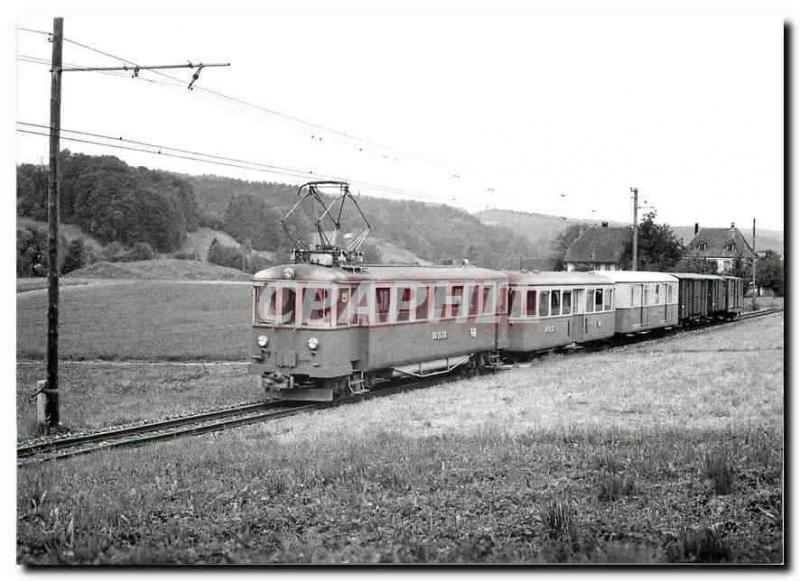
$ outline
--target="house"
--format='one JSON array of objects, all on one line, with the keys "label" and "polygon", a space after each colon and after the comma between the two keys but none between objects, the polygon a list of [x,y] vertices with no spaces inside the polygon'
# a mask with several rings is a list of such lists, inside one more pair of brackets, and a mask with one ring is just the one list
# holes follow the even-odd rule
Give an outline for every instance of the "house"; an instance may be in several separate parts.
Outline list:
[{"label": "house", "polygon": [[687,246],[685,257],[690,258],[699,258],[709,261],[715,262],[719,273],[730,271],[737,256],[748,260],[752,258],[753,251],[751,246],[732,222],[730,228],[699,228],[699,224],[695,224],[695,236]]},{"label": "house", "polygon": [[622,270],[621,262],[627,245],[632,240],[632,230],[628,227],[608,227],[606,222],[600,227],[591,227],[586,230],[568,247],[565,257],[565,263],[567,271],[586,271],[590,270],[607,271]]}]

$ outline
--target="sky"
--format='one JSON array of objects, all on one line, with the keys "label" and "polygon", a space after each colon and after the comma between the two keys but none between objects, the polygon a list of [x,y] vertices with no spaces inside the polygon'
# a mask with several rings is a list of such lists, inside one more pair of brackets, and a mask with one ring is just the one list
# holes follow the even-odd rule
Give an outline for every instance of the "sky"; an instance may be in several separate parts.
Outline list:
[{"label": "sky", "polygon": [[[347,178],[363,194],[450,204],[474,211],[490,207],[598,220],[631,221],[633,208],[630,187],[640,189],[640,214],[655,208],[661,221],[677,225],[750,226],[754,217],[762,228],[783,229],[783,14],[765,9],[688,11],[638,8],[597,10],[539,8],[524,4],[475,4],[422,8],[319,7],[228,10],[99,12],[64,10],[64,65],[117,66],[125,64],[97,50],[143,65],[230,62],[231,67],[203,69],[194,90],[188,91],[190,70],[164,70],[172,79],[151,73],[64,72],[61,127],[314,173],[289,176],[127,151],[91,144],[62,141],[62,146],[76,152],[113,154],[132,164],[196,174],[211,173],[248,179],[299,183],[324,175]],[[49,61],[51,48],[47,35],[16,29],[16,121],[47,125],[49,116],[50,81],[47,64],[29,62],[31,58]],[[47,161],[47,138],[18,132],[17,162]],[[51,31],[53,11],[20,9],[16,25],[38,31]]]}]

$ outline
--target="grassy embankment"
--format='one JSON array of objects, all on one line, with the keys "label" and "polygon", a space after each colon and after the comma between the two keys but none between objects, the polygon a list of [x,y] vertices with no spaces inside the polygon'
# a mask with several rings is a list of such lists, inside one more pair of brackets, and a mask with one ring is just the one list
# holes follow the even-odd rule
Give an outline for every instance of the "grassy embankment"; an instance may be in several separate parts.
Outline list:
[{"label": "grassy embankment", "polygon": [[18,559],[26,563],[427,562],[778,562],[782,561],[783,378],[783,318],[779,315],[606,352],[546,358],[525,368],[219,434],[22,469],[18,479]]}]

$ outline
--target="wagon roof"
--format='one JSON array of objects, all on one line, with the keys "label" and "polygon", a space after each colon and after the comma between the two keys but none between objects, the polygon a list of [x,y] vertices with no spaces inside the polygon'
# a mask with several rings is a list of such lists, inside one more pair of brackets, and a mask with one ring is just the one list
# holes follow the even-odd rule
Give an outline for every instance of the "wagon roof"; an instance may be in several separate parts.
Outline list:
[{"label": "wagon roof", "polygon": [[283,276],[284,269],[291,267],[295,271],[294,281],[310,281],[332,283],[354,283],[370,281],[440,281],[444,280],[465,281],[506,281],[506,276],[501,272],[469,265],[452,266],[448,265],[365,265],[358,271],[307,264],[289,264],[273,267],[260,271],[254,275],[253,281],[286,280]]},{"label": "wagon roof", "polygon": [[680,279],[705,280],[722,280],[724,277],[717,275],[711,274],[689,273],[670,273],[674,276]]},{"label": "wagon roof", "polygon": [[644,271],[603,271],[602,275],[610,279],[615,283],[634,282],[678,282],[673,273],[654,272]]},{"label": "wagon roof", "polygon": [[507,273],[511,285],[573,285],[588,286],[601,284],[606,285],[614,284],[612,280],[598,273],[592,272],[565,272],[541,271],[523,272],[516,271]]}]

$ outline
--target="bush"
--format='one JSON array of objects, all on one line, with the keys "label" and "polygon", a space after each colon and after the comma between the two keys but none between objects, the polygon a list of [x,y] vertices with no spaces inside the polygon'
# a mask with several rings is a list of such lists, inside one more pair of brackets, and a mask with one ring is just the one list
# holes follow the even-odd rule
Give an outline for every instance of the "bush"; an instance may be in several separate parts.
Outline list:
[{"label": "bush", "polygon": [[155,257],[155,253],[152,247],[146,242],[136,242],[124,255],[123,261],[130,261],[149,260]]},{"label": "bush", "polygon": [[87,252],[83,240],[79,238],[70,242],[64,251],[64,257],[61,272],[65,274],[81,268],[87,264]]},{"label": "bush", "polygon": [[727,494],[731,492],[734,484],[735,474],[732,460],[727,452],[720,450],[706,453],[704,460],[704,469],[706,477],[716,494]]}]

